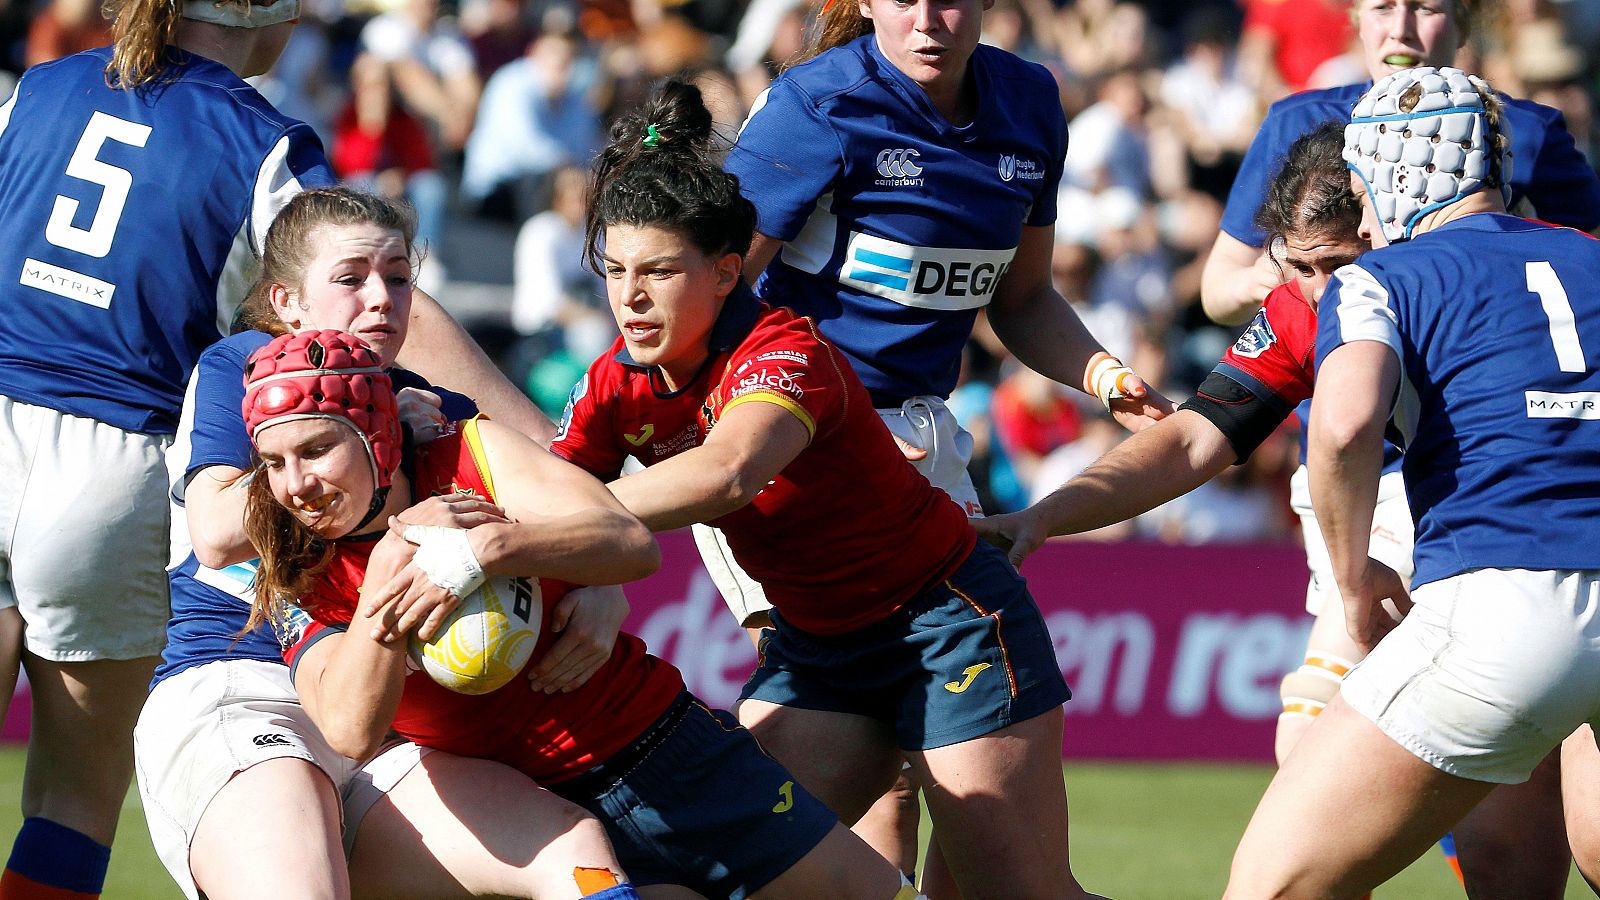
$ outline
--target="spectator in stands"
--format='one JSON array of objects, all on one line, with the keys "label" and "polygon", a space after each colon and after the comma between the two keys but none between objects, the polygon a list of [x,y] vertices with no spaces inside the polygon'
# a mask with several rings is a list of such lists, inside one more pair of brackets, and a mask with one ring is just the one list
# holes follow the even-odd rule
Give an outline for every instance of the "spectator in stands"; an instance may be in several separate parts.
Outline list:
[{"label": "spectator in stands", "polygon": [[[409,202],[417,216],[416,240],[425,255],[430,250],[437,253],[443,225],[448,188],[435,163],[429,136],[421,122],[396,101],[388,63],[371,54],[362,54],[350,68],[351,96],[336,122],[331,161],[338,177],[362,190]],[[426,257],[417,279],[424,290],[434,291],[440,279],[428,275],[441,271],[438,262]]]},{"label": "spectator in stands", "polygon": [[520,223],[547,206],[550,175],[563,166],[584,164],[602,143],[601,124],[594,99],[598,71],[593,60],[581,55],[576,38],[567,33],[547,32],[532,41],[523,57],[502,67],[490,80],[483,95],[482,112],[467,142],[461,193],[488,217]]},{"label": "spectator in stands", "polygon": [[361,49],[393,65],[393,77],[402,97],[412,110],[433,123],[445,148],[459,151],[465,144],[473,124],[481,86],[470,47],[452,25],[439,17],[439,0],[407,0],[403,7],[371,19],[361,33]]},{"label": "spectator in stands", "polygon": [[94,0],[52,0],[34,18],[28,33],[26,52],[26,65],[30,66],[111,43],[112,36],[110,26],[101,13],[99,4]]},{"label": "spectator in stands", "polygon": [[1305,89],[1312,74],[1322,63],[1343,53],[1351,37],[1350,0],[1299,0],[1295,2],[1280,0],[1245,0],[1246,17],[1239,49],[1248,77],[1263,98],[1270,100]]}]

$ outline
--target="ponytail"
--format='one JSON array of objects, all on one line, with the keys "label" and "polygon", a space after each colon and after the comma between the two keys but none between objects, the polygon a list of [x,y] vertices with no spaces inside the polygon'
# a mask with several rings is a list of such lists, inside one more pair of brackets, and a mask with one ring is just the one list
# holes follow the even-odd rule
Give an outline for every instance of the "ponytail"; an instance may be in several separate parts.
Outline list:
[{"label": "ponytail", "polygon": [[179,19],[178,0],[109,0],[107,6],[114,16],[113,30],[114,38],[113,57],[106,70],[106,83],[113,88],[135,90],[145,87],[156,81],[173,61],[168,52],[174,42]]},{"label": "ponytail", "polygon": [[792,64],[798,64],[815,57],[828,50],[845,44],[872,31],[873,27],[871,20],[861,14],[857,0],[827,0],[813,25],[808,31],[805,48],[795,59]]},{"label": "ponytail", "polygon": [[699,89],[687,81],[672,78],[658,86],[642,109],[619,118],[612,127],[608,144],[595,159],[589,191],[584,256],[591,270],[601,272],[599,243],[604,228],[618,224],[661,227],[681,232],[700,252],[713,256],[731,252],[744,256],[748,252],[755,226],[755,207],[740,194],[737,178],[722,169],[716,157],[719,140]]}]

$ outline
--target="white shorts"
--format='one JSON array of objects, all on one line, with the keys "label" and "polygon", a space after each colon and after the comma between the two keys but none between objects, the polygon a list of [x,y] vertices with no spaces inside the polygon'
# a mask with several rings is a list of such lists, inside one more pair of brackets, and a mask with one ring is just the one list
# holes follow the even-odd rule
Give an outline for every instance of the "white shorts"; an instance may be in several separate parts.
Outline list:
[{"label": "white shorts", "polygon": [[25,622],[24,644],[31,653],[58,662],[137,658],[158,655],[163,647],[169,608],[165,566],[168,541],[168,506],[163,453],[171,437],[127,432],[107,424],[0,396],[0,501],[0,606],[18,606]]},{"label": "white shorts", "polygon": [[[1389,472],[1380,477],[1368,555],[1393,569],[1409,584],[1413,571],[1414,526],[1401,472]],[[1311,503],[1307,468],[1302,464],[1291,478],[1291,505],[1300,518],[1310,577],[1307,589],[1306,611],[1315,616],[1320,614],[1328,597],[1337,597],[1337,587],[1332,571],[1332,564]]]},{"label": "white shorts", "polygon": [[190,872],[189,847],[200,819],[214,797],[235,774],[271,759],[294,758],[308,761],[325,772],[344,800],[345,845],[348,850],[365,812],[421,758],[416,746],[400,743],[367,765],[368,773],[330,747],[296,698],[287,666],[258,660],[230,660],[208,663],[188,669],[161,681],[149,695],[135,729],[135,771],[152,841],[159,858],[190,900],[199,897]]},{"label": "white shorts", "polygon": [[1437,769],[1461,777],[1496,783],[1524,782],[1538,763],[1581,724],[1600,722],[1600,571],[1536,571],[1512,569],[1478,569],[1418,587],[1413,593],[1414,609],[1346,678],[1340,690],[1347,703],[1401,745]]},{"label": "white shorts", "polygon": [[[973,451],[973,438],[957,421],[941,398],[922,395],[908,400],[901,407],[876,410],[881,419],[893,434],[912,446],[927,451],[927,456],[912,463],[934,486],[945,490],[969,517],[981,517],[984,512],[967,468]],[[750,627],[752,618],[772,610],[763,588],[737,564],[721,530],[702,524],[694,524],[692,531],[704,565],[730,610],[742,626]]]}]

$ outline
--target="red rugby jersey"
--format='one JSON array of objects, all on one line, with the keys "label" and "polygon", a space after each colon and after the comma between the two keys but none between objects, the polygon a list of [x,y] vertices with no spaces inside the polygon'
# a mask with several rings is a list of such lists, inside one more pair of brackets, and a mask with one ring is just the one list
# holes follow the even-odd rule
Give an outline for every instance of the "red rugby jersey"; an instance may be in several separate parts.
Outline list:
[{"label": "red rugby jersey", "polygon": [[620,336],[610,352],[596,360],[574,390],[551,450],[603,478],[615,477],[628,455],[648,466],[699,446],[726,411],[744,402],[770,402],[792,413],[811,433],[811,442],[749,505],[709,523],[722,529],[739,564],[765,588],[769,602],[794,626],[818,634],[842,634],[883,619],[928,586],[952,574],[972,551],[976,538],[963,510],[908,463],[872,407],[866,390],[842,355],[817,332],[814,321],[762,303],[742,287],[729,297],[710,335],[712,355],[692,382],[674,393],[655,387],[650,370],[632,361]]},{"label": "red rugby jersey", "polygon": [[[671,664],[648,654],[640,638],[622,633],[608,662],[576,692],[546,694],[532,690],[521,676],[497,691],[478,696],[450,692],[413,667],[407,674],[393,730],[417,744],[467,756],[493,759],[510,765],[547,785],[574,777],[602,763],[632,742],[665,711],[684,686],[680,672]],[[466,490],[493,501],[492,482],[477,437],[476,420],[458,423],[458,432],[420,446],[414,454],[413,496],[419,498]],[[304,607],[313,620],[283,654],[292,666],[298,653],[330,628],[343,629],[351,620],[374,540],[338,541],[335,555]],[[557,638],[549,623],[555,602],[573,587],[552,579],[539,580],[544,603],[541,633],[532,659],[537,660]]]},{"label": "red rugby jersey", "polygon": [[1314,384],[1314,356],[1317,327],[1316,312],[1305,298],[1296,282],[1292,281],[1279,286],[1270,292],[1261,310],[1235,344],[1228,349],[1216,369],[1249,388],[1263,387],[1289,408],[1311,398]]}]

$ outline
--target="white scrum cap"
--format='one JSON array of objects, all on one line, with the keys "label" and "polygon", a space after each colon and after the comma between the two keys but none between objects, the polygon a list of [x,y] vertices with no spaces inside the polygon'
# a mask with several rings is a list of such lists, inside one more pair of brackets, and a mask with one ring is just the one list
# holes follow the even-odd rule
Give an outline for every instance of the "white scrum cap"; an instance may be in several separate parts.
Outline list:
[{"label": "white scrum cap", "polygon": [[232,0],[184,0],[180,7],[183,18],[230,27],[247,28],[260,28],[299,18],[301,5],[300,0],[270,0],[266,3],[251,2],[247,4]]},{"label": "white scrum cap", "polygon": [[1509,204],[1510,155],[1508,125],[1501,116],[1499,128],[1504,140],[1496,142],[1482,96],[1492,91],[1483,80],[1454,68],[1419,67],[1396,72],[1377,82],[1357,103],[1345,132],[1344,160],[1363,180],[1386,237],[1391,243],[1410,239],[1415,223],[1428,213],[1475,192],[1494,181]]}]

